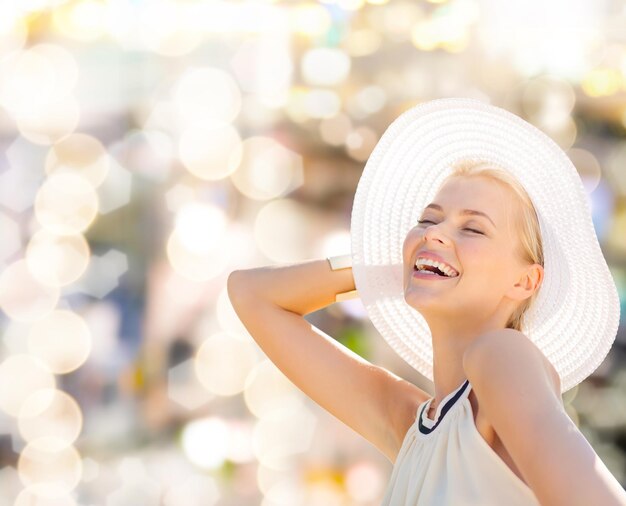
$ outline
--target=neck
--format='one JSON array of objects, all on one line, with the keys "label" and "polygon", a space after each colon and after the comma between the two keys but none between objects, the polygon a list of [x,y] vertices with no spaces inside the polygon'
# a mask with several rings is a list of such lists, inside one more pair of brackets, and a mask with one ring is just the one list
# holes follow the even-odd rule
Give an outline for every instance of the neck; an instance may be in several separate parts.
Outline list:
[{"label": "neck", "polygon": [[463,355],[467,346],[472,341],[450,339],[446,340],[433,338],[433,373],[435,389],[434,399],[431,403],[430,409],[434,413],[442,400],[461,385],[466,379],[465,373],[462,366]]},{"label": "neck", "polygon": [[441,401],[452,392],[460,387],[467,378],[463,366],[463,356],[469,346],[477,337],[491,329],[499,328],[505,325],[482,325],[479,330],[468,331],[468,327],[451,329],[449,325],[438,327],[431,327],[433,351],[433,378],[435,394],[430,408],[434,413]]}]

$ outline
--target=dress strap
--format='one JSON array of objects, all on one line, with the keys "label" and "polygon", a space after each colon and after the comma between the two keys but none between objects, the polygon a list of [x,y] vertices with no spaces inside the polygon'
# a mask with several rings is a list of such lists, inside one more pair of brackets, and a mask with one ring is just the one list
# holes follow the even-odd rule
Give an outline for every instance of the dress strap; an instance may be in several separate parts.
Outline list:
[{"label": "dress strap", "polygon": [[421,433],[428,434],[432,432],[441,422],[446,414],[461,397],[466,397],[471,389],[471,386],[467,378],[457,389],[446,396],[437,408],[434,419],[430,419],[426,414],[429,407],[432,402],[433,398],[431,398],[423,404],[418,415],[418,428]]}]

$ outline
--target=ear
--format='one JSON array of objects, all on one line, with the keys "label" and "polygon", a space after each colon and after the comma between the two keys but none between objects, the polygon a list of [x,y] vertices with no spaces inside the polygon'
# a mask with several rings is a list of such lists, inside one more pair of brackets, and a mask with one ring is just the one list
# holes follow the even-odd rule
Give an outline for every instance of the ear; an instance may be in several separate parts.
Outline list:
[{"label": "ear", "polygon": [[539,264],[533,264],[524,269],[518,280],[508,292],[507,295],[514,300],[524,300],[531,296],[541,285],[544,275],[544,268]]}]

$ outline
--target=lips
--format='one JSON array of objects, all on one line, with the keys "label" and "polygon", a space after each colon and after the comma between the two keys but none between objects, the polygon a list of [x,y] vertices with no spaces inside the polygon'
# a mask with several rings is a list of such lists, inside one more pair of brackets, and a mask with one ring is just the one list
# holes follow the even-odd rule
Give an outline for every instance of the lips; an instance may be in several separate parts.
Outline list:
[{"label": "lips", "polygon": [[457,275],[461,273],[453,266],[442,257],[433,252],[424,250],[418,252],[415,256],[413,260],[413,265],[414,267],[418,258],[422,257],[426,258],[443,263],[452,270],[457,273]]},{"label": "lips", "polygon": [[449,280],[454,279],[459,276],[453,277],[441,276],[437,274],[427,274],[423,272],[425,271],[419,271],[415,270],[412,272],[412,276],[421,280],[421,279],[440,280]]}]

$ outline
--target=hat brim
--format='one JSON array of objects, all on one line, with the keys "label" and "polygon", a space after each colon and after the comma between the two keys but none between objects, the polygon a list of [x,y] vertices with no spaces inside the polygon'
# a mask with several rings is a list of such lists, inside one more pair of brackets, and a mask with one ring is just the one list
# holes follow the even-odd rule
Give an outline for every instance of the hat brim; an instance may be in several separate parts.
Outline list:
[{"label": "hat brim", "polygon": [[393,349],[408,363],[427,378],[433,381],[431,332],[423,316],[404,300],[402,246],[408,231],[415,226],[424,207],[431,201],[444,178],[450,174],[454,163],[463,158],[492,161],[513,174],[526,189],[538,214],[544,251],[544,278],[534,303],[525,316],[526,325],[522,330],[542,351],[560,375],[562,392],[567,391],[595,371],[605,358],[614,342],[619,322],[620,306],[618,292],[600,247],[593,225],[588,197],[575,167],[561,148],[543,132],[509,111],[478,100],[465,98],[443,98],[422,103],[404,112],[391,123],[374,148],[365,166],[356,190],[351,215],[352,269],[357,290],[373,325]]}]

